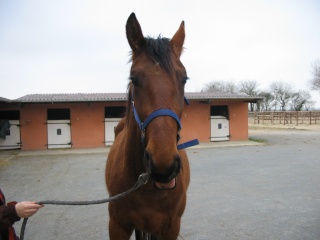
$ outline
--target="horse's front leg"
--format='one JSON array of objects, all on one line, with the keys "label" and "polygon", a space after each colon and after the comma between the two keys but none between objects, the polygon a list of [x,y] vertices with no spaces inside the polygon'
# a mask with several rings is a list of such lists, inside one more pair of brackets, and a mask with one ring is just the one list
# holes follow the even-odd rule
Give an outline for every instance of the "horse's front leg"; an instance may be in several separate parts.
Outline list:
[{"label": "horse's front leg", "polygon": [[109,236],[110,240],[129,240],[133,232],[133,228],[126,227],[119,224],[114,218],[110,216],[109,225]]}]

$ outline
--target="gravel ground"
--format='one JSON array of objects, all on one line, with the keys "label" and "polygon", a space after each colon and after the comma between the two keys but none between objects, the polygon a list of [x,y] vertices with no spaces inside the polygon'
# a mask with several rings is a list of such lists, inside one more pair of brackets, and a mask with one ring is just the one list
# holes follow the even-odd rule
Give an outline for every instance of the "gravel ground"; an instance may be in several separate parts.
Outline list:
[{"label": "gravel ground", "polygon": [[[229,239],[279,239],[283,240],[306,239],[320,239],[320,150],[320,131],[286,130],[259,130],[250,130],[251,139],[266,141],[266,146],[223,147],[198,149],[194,148],[188,149],[192,172],[191,183],[188,193],[188,201],[181,228],[181,239],[190,240]],[[13,155],[8,161],[0,163],[0,185],[8,200],[20,201],[25,200],[89,200],[107,198],[107,193],[104,181],[105,153],[44,155],[38,156],[19,156],[13,151]],[[107,204],[82,207],[47,205],[28,221],[25,240],[100,239],[108,239],[108,219]],[[15,224],[16,230],[20,231],[21,222]]]}]

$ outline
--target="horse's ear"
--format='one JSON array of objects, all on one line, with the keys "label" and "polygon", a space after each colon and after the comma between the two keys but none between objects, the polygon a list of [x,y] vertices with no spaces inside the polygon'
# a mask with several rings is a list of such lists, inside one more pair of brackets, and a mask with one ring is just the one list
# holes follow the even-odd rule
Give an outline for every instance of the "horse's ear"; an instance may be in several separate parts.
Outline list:
[{"label": "horse's ear", "polygon": [[171,43],[173,50],[178,57],[180,57],[183,49],[184,40],[185,38],[185,33],[184,22],[183,20],[179,28],[171,40]]},{"label": "horse's ear", "polygon": [[128,19],[126,25],[126,35],[130,46],[133,52],[134,52],[142,48],[145,44],[145,40],[139,23],[135,15],[135,13],[131,13],[131,14]]}]

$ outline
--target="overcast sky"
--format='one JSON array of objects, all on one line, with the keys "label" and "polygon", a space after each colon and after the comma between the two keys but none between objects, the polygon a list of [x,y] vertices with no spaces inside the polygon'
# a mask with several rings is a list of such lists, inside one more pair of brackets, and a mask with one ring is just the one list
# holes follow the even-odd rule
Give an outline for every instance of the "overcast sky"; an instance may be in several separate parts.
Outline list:
[{"label": "overcast sky", "polygon": [[[156,1],[144,0],[118,0],[114,1],[96,0],[0,0],[0,96],[11,99],[34,93],[77,93],[126,92],[130,66],[128,62],[130,49],[125,36],[125,27],[126,21],[131,12],[135,12],[145,35],[156,37],[160,34],[171,39],[183,19],[185,23],[186,32],[185,49],[182,59],[190,78],[186,86],[186,91],[200,91],[206,83],[215,80],[231,80],[237,83],[242,80],[256,80],[262,89],[266,89],[272,81],[286,81],[297,90],[302,89],[309,90],[308,83],[311,77],[311,63],[320,57],[320,0],[213,0],[201,1],[183,0],[179,1],[169,0]],[[320,103],[320,92],[311,92],[313,99],[318,101],[318,108]]]}]

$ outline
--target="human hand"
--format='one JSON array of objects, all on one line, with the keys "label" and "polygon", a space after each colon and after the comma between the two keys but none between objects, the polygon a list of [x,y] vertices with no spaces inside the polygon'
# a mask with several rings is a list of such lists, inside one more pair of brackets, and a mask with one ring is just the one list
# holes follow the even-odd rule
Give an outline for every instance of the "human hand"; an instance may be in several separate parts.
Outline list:
[{"label": "human hand", "polygon": [[35,214],[38,210],[39,209],[43,207],[43,205],[38,204],[35,202],[31,202],[23,201],[25,202],[20,202],[15,205],[15,208],[18,216],[22,218],[26,218],[30,217]]}]

